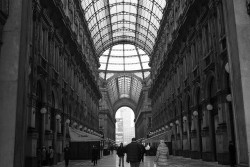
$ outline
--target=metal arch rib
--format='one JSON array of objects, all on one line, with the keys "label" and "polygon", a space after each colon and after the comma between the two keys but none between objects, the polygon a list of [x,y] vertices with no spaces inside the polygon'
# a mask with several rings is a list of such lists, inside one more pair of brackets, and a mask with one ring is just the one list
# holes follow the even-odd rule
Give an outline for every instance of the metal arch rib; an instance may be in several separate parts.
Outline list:
[{"label": "metal arch rib", "polygon": [[[112,28],[112,25],[121,24],[122,22],[120,21],[116,21],[118,22],[115,22],[111,24],[107,24],[107,25],[103,27],[99,30],[93,35],[93,39],[95,39],[99,34],[100,33],[106,29],[111,26]],[[124,23],[128,24],[132,24],[135,25],[136,28],[138,26],[146,31],[147,31],[147,27],[144,26],[140,24],[135,22],[125,21],[124,22]],[[153,33],[153,32],[149,30],[149,35],[150,33],[151,37],[155,39],[156,37]]]},{"label": "metal arch rib", "polygon": [[107,64],[105,70],[105,77],[104,77],[106,81],[107,70],[109,62],[109,60],[112,48],[114,47],[112,45],[109,51],[108,59],[107,60]]},{"label": "metal arch rib", "polygon": [[141,78],[137,76],[133,73],[125,72],[127,73],[121,72],[123,73],[117,73],[113,76],[107,79],[107,82],[112,82],[112,80],[113,80],[118,77],[118,78],[123,76],[136,78],[138,81],[142,82],[142,79]]},{"label": "metal arch rib", "polygon": [[[116,38],[121,38],[121,40],[113,42],[112,44],[110,41],[113,39],[110,39],[106,41],[103,43],[103,47],[99,47],[97,48],[97,52],[98,56],[100,54],[111,46],[113,46],[117,44],[127,43],[130,44],[137,45],[138,47],[143,49],[146,53],[150,53],[152,50],[152,48],[146,44],[144,45],[143,46],[144,42],[141,40],[137,39],[137,43],[135,39],[135,37],[129,36],[117,36],[119,37],[114,37],[113,40],[118,39]],[[129,40],[127,39],[132,39],[134,40]],[[108,43],[109,41],[111,43]]]},{"label": "metal arch rib", "polygon": [[120,95],[119,84],[118,78],[119,79],[118,77],[116,78],[115,79],[117,91],[117,100],[120,99]]},{"label": "metal arch rib", "polygon": [[[98,20],[97,15],[95,16],[96,20]],[[99,24],[97,25],[99,30],[100,28]],[[96,10],[93,4],[94,11],[96,11]],[[94,1],[91,2],[94,4]],[[103,45],[103,41],[102,41],[102,45]],[[101,37],[101,34],[100,34],[100,37]],[[101,40],[102,40],[102,39]]]},{"label": "metal arch rib", "polygon": [[[141,68],[143,71],[143,68],[141,58],[137,47],[136,46],[136,50],[140,63]],[[142,72],[143,79],[145,79],[144,74],[144,72]]]},{"label": "metal arch rib", "polygon": [[[114,4],[104,6],[96,11],[89,19],[88,17],[87,23],[89,24],[94,17],[104,10],[108,8],[120,5],[124,5],[137,6],[137,11],[139,8],[143,9],[149,13],[151,13],[150,9],[149,9],[146,7],[142,5],[139,5],[135,3],[127,2],[119,2],[117,3],[112,3]],[[152,14],[157,21],[159,24],[161,19],[156,15],[157,14],[152,13]]]},{"label": "metal arch rib", "polygon": [[[163,10],[164,10],[159,3],[153,0],[148,0],[157,6],[160,10],[163,14]],[[87,12],[90,8],[92,5],[91,6],[92,3],[90,3],[84,10]],[[93,3],[96,3],[97,2],[101,0],[93,0]],[[81,2],[83,1],[85,0],[81,0]]]},{"label": "metal arch rib", "polygon": [[130,93],[129,93],[132,100],[132,89],[134,85],[133,84],[134,77],[131,76],[130,78],[131,78],[130,91]]},{"label": "metal arch rib", "polygon": [[[150,27],[149,26],[151,25],[148,25],[147,36],[148,34],[148,32]],[[152,5],[151,14],[153,11],[153,9],[154,5]],[[152,16],[150,13],[150,19],[151,21],[151,16]],[[146,39],[144,44],[146,45],[146,41],[147,41]],[[154,1],[156,0],[152,0]]]},{"label": "metal arch rib", "polygon": [[[110,10],[110,6],[109,3],[110,5],[109,0],[107,0],[108,6],[109,17],[110,15],[109,19],[110,17],[110,21],[109,25],[111,25],[110,28],[111,32],[113,32],[111,22],[112,22],[110,12],[111,14]],[[111,37],[113,40],[113,33],[111,33]],[[98,29],[98,33],[99,31],[101,33],[100,29]],[[93,36],[93,41],[95,39]],[[112,40],[112,42],[113,42],[113,41]]]},{"label": "metal arch rib", "polygon": [[[135,33],[135,34],[139,34],[139,35],[144,37],[146,39],[152,44],[152,47],[154,45],[153,41],[150,39],[144,34],[138,31],[128,28],[119,28],[115,30],[111,33],[106,33],[105,35],[101,36],[101,38],[96,41],[95,44],[96,45],[102,41],[106,36],[108,36],[113,33],[121,31],[123,32],[126,31],[124,32],[129,31]],[[134,37],[137,39],[139,38]]]},{"label": "metal arch rib", "polygon": [[[122,11],[122,12],[115,13],[110,15],[111,16],[106,16],[101,19],[98,21],[91,27],[90,31],[92,34],[92,32],[95,28],[97,26],[102,22],[108,18],[111,17],[118,15],[131,15],[136,17],[136,14],[130,12],[126,12]],[[151,19],[150,20],[141,15],[138,16],[138,17],[144,20],[145,21],[147,21],[157,32],[157,27],[150,21]],[[122,13],[124,14],[121,14]]]},{"label": "metal arch rib", "polygon": [[[126,71],[126,74],[130,75],[134,73],[141,72],[147,72],[151,70],[149,69],[144,69],[142,70],[136,70],[130,71]],[[108,70],[100,70],[100,69],[97,71],[101,72],[105,72],[106,71],[107,73],[111,73],[124,74],[124,71],[115,71],[111,70],[113,71]]]},{"label": "metal arch rib", "polygon": [[122,39],[124,40],[121,40],[111,43],[108,44],[102,48],[102,47],[97,48],[97,54],[99,55],[110,47],[118,44],[124,44],[122,43],[128,44],[132,44],[138,47],[143,50],[149,55],[150,55],[151,50],[152,52],[152,48],[150,48],[147,44],[147,48],[144,48],[144,44],[143,46],[142,43],[139,43],[133,40],[134,41],[131,41],[127,39]]},{"label": "metal arch rib", "polygon": [[[124,23],[128,24],[132,24],[136,26],[138,26],[146,31],[147,31],[147,27],[143,26],[143,25],[136,22],[134,22],[126,20],[121,20],[123,21],[118,21],[111,23],[113,24],[108,24],[100,29],[98,32],[93,35],[93,39],[95,39],[95,38],[98,34],[99,33],[103,31],[105,29],[106,29],[111,26],[114,25],[120,24],[124,22]],[[150,35],[154,38],[156,38],[156,37],[151,30],[150,32],[149,30]]]}]

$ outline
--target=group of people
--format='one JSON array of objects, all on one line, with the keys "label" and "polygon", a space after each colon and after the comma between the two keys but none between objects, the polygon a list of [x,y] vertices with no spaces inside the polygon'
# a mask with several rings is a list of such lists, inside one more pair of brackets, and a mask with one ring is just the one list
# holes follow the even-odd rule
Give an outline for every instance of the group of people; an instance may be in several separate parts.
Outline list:
[{"label": "group of people", "polygon": [[[133,167],[139,167],[141,161],[143,162],[144,157],[144,153],[146,152],[145,148],[142,144],[138,143],[137,143],[135,138],[132,138],[132,142],[125,147],[123,147],[123,143],[121,143],[117,150],[117,154],[119,158],[119,166],[125,167],[124,166],[124,158],[125,152],[127,156],[126,161],[126,162],[130,163],[130,166]],[[160,140],[160,143],[157,149],[157,151],[155,161],[155,165],[160,166],[158,167],[163,167],[167,165],[167,160],[169,156],[169,150],[167,146],[163,140]]]},{"label": "group of people", "polygon": [[44,145],[41,149],[39,148],[37,149],[38,161],[38,166],[42,166],[49,165],[49,166],[53,165],[54,155],[54,151],[52,147],[53,146],[49,146],[49,148],[46,148]]},{"label": "group of people", "polygon": [[[47,148],[44,146],[40,149],[39,147],[37,150],[38,163],[38,167],[45,166],[53,166],[54,162],[54,154],[55,154],[53,149],[52,146],[49,146],[49,148]],[[68,167],[69,161],[69,159],[70,155],[69,157],[70,152],[68,144],[64,149],[64,153],[65,167]]]}]

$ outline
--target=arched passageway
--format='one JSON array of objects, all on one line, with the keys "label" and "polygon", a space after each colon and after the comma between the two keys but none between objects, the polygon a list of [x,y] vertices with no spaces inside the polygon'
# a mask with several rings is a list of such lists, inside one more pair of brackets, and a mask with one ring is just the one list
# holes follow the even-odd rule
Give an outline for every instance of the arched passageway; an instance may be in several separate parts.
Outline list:
[{"label": "arched passageway", "polygon": [[135,130],[134,117],[134,112],[131,108],[127,107],[122,107],[118,109],[115,116],[116,120],[116,144],[118,144],[122,143],[125,145],[129,143],[130,143],[132,138],[135,137]]}]

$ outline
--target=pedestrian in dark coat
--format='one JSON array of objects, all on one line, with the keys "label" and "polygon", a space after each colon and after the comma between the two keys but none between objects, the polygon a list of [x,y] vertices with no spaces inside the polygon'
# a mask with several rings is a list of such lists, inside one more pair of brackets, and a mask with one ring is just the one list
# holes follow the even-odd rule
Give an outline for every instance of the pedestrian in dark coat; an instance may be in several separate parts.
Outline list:
[{"label": "pedestrian in dark coat", "polygon": [[130,167],[139,167],[141,159],[141,149],[140,144],[137,143],[135,138],[132,138],[132,142],[125,147],[125,151],[127,155],[127,160],[126,160],[129,164],[130,162]]},{"label": "pedestrian in dark coat", "polygon": [[121,143],[117,150],[117,154],[119,158],[119,165],[120,167],[122,163],[122,167],[124,167],[124,155],[125,151],[123,145],[123,143]]},{"label": "pedestrian in dark coat", "polygon": [[42,147],[41,156],[42,166],[48,165],[47,164],[47,151],[45,146]]},{"label": "pedestrian in dark coat", "polygon": [[68,167],[69,163],[70,155],[70,150],[68,145],[66,145],[66,147],[64,149],[64,157],[65,163],[65,167]]},{"label": "pedestrian in dark coat", "polygon": [[234,167],[236,164],[236,149],[234,144],[231,140],[229,143],[229,148],[230,162],[231,167]]},{"label": "pedestrian in dark coat", "polygon": [[140,157],[141,162],[144,162],[144,155],[146,152],[145,148],[142,143],[139,143],[141,151],[141,159]]},{"label": "pedestrian in dark coat", "polygon": [[97,148],[94,144],[93,146],[92,151],[92,161],[94,164],[94,166],[97,165],[98,153],[99,153]]}]

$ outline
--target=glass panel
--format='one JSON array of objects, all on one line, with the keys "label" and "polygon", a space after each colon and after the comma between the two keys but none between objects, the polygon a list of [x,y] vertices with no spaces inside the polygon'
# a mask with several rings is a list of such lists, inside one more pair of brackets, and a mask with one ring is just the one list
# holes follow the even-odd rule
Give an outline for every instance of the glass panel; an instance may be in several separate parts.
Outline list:
[{"label": "glass panel", "polygon": [[99,76],[103,79],[104,79],[105,75],[102,71],[100,74],[99,72]]},{"label": "glass panel", "polygon": [[106,73],[106,79],[112,78],[111,77],[115,74],[113,73]]},{"label": "glass panel", "polygon": [[[116,42],[123,40],[128,40],[132,43],[139,45],[143,45],[146,40],[148,45],[146,50],[149,55],[152,50],[155,40],[159,26],[159,23],[162,18],[163,10],[166,5],[166,0],[111,0],[107,1],[95,0],[96,1],[88,0],[82,0],[81,4],[84,11],[85,11],[85,15],[91,34],[93,38],[96,49],[99,55],[106,49],[104,48],[112,45]],[[109,39],[113,36],[113,40]],[[95,34],[100,32],[100,35]],[[142,34],[146,35],[144,38]],[[135,26],[137,23],[137,29]],[[113,31],[111,33],[111,27]],[[141,32],[139,33],[133,31],[135,31]]]},{"label": "glass panel", "polygon": [[134,73],[134,74],[142,79],[143,79],[142,72],[138,72],[140,73]]}]

